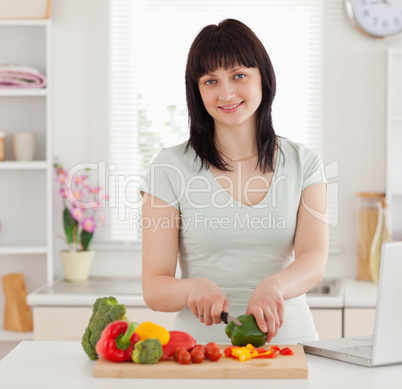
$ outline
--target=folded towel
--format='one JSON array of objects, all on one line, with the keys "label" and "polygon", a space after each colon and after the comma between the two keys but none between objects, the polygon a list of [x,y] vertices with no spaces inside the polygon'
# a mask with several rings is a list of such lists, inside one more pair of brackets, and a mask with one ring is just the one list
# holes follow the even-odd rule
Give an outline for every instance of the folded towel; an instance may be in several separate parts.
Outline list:
[{"label": "folded towel", "polygon": [[38,70],[34,68],[22,65],[12,65],[4,64],[0,66],[0,88],[42,88],[46,86],[46,79],[45,75]]}]

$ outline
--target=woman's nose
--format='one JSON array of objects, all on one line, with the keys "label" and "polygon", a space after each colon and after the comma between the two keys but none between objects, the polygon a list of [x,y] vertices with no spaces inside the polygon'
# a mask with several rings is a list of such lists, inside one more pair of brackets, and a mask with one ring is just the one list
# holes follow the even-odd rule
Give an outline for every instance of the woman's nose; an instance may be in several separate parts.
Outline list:
[{"label": "woman's nose", "polygon": [[232,98],[234,97],[235,93],[233,86],[228,82],[222,82],[220,86],[219,95],[219,99],[222,101],[228,101]]}]

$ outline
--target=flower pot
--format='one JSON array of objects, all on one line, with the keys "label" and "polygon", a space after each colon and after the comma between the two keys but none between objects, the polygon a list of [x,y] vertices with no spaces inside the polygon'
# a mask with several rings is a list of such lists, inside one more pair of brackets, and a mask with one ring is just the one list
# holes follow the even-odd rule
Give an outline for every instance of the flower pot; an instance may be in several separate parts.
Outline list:
[{"label": "flower pot", "polygon": [[88,279],[90,269],[95,252],[95,251],[90,250],[88,251],[61,251],[60,254],[64,270],[66,280],[75,282],[80,281],[84,281]]}]

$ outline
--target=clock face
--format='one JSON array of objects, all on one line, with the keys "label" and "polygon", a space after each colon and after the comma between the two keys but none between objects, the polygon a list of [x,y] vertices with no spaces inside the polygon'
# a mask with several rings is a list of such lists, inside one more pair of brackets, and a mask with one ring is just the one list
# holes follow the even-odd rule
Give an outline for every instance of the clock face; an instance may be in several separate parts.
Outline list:
[{"label": "clock face", "polygon": [[370,35],[377,37],[383,37],[395,34],[402,31],[402,0],[347,0],[347,6],[348,12],[353,18],[357,25]]}]

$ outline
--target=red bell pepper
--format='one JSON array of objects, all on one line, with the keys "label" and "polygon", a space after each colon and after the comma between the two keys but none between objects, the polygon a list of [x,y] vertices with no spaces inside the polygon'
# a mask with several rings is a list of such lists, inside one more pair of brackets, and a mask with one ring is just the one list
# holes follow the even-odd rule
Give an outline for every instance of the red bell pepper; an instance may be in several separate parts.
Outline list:
[{"label": "red bell pepper", "polygon": [[231,346],[227,347],[224,351],[224,353],[227,358],[231,357],[235,358],[232,354],[232,349],[239,349],[239,346]]},{"label": "red bell pepper", "polygon": [[102,333],[100,338],[96,345],[95,349],[98,355],[114,362],[118,362],[131,361],[131,357],[133,352],[134,346],[140,339],[139,335],[134,332],[137,326],[134,322],[129,322],[121,320],[113,322],[106,326]]},{"label": "red bell pepper", "polygon": [[276,345],[271,345],[270,347],[269,345],[269,351],[270,349],[273,353],[274,352],[280,351],[280,348]]},{"label": "red bell pepper", "polygon": [[282,348],[280,351],[280,354],[283,355],[294,355],[293,351],[288,347],[284,347],[286,348]]},{"label": "red bell pepper", "polygon": [[160,360],[166,360],[173,356],[175,350],[179,347],[183,347],[187,350],[191,350],[196,344],[195,339],[189,334],[185,332],[179,331],[169,331],[170,336],[169,340],[167,344],[163,346],[163,355]]}]

